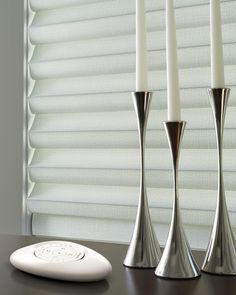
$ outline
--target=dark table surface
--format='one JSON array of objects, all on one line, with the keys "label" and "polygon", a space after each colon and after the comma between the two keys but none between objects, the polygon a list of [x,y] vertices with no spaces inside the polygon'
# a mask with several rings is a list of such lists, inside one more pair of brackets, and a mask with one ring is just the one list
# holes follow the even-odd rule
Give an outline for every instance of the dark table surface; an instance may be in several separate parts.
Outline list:
[{"label": "dark table surface", "polygon": [[[151,295],[155,294],[168,295],[206,295],[236,295],[236,276],[218,276],[203,274],[200,278],[187,280],[169,280],[156,278],[153,270],[146,270],[130,269],[123,267],[122,262],[126,253],[127,246],[123,245],[115,244],[91,242],[78,242],[99,252],[109,259],[113,267],[113,272],[107,279],[99,282],[89,283],[73,283],[46,279],[30,275],[13,268],[9,262],[9,256],[15,250],[23,246],[47,240],[52,240],[52,238],[32,237],[16,236],[0,235],[0,295],[45,295],[60,294],[95,295],[99,294],[120,295]],[[203,252],[194,252],[194,256],[199,263],[203,262]]]}]

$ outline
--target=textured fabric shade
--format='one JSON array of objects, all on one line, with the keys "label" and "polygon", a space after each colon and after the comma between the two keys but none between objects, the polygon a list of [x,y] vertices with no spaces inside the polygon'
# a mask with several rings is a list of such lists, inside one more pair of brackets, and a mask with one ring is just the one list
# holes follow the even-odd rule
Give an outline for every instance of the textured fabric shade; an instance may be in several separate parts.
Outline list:
[{"label": "textured fabric shade", "polygon": [[[132,0],[109,1],[87,0],[30,0],[32,21],[29,25],[29,46],[30,50],[29,69],[30,88],[28,95],[29,108],[28,153],[29,195],[27,201],[28,210],[33,214],[32,224],[33,234],[51,235],[125,242],[129,241],[135,216],[138,199],[139,169],[137,125],[130,92],[135,90],[135,6]],[[210,55],[209,4],[207,0],[181,0],[176,2],[176,15],[178,48],[180,75],[182,118],[187,121],[187,129],[184,135],[180,164],[181,205],[185,227],[191,245],[196,248],[205,248],[213,220],[216,201],[217,178],[216,145],[213,121],[206,90],[210,85]],[[161,243],[165,242],[171,214],[172,198],[172,175],[170,155],[162,122],[167,119],[166,104],[165,11],[165,1],[147,0],[148,53],[149,65],[149,83],[153,98],[148,126],[146,160],[148,190],[152,217]],[[225,185],[232,226],[236,228],[236,144],[236,54],[236,1],[221,1],[222,7],[223,34],[226,84],[232,89],[225,124],[224,157]]]}]

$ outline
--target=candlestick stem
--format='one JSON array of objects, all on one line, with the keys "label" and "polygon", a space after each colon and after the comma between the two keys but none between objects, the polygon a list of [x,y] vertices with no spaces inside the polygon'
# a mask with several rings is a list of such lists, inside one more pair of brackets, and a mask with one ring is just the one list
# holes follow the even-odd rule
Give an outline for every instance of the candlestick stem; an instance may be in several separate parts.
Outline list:
[{"label": "candlestick stem", "polygon": [[230,90],[229,88],[213,88],[208,90],[210,102],[212,108],[215,125],[218,157],[218,190],[216,210],[214,222],[212,231],[202,269],[205,272],[216,274],[232,275],[236,275],[236,246],[235,241],[230,223],[225,196],[223,174],[223,162],[222,158],[223,144],[223,136],[225,117]]},{"label": "candlestick stem", "polygon": [[196,263],[193,257],[182,225],[181,216],[179,205],[178,179],[178,175],[179,155],[181,146],[182,138],[186,122],[182,121],[178,121],[174,122],[168,121],[170,122],[164,122],[165,131],[166,131],[170,148],[172,158],[173,170],[173,183],[174,187],[173,192],[173,207],[171,223],[169,232],[165,248],[161,259],[156,269],[155,273],[158,277],[174,279],[185,279],[192,278],[200,276],[200,272]]},{"label": "candlestick stem", "polygon": [[145,177],[145,143],[146,129],[147,123],[151,100],[151,92],[133,92],[133,100],[137,119],[139,136],[140,152],[140,189],[138,207],[135,225],[133,234],[124,263],[124,265],[128,267],[143,268],[152,268],[156,267],[161,256],[161,252],[159,244],[157,240],[151,220],[148,204],[146,188]]}]

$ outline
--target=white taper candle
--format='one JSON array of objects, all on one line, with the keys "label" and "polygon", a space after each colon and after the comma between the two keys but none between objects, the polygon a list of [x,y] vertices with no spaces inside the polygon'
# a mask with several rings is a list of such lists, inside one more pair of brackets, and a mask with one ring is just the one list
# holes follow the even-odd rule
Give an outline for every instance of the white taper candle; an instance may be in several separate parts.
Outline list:
[{"label": "white taper candle", "polygon": [[211,39],[211,87],[214,88],[224,88],[225,86],[224,71],[223,52],[222,39],[221,16],[220,0],[210,0],[210,29],[211,35],[210,33]]},{"label": "white taper candle", "polygon": [[136,0],[136,91],[148,91],[148,73],[147,56],[146,25],[146,17],[145,4],[145,0]]},{"label": "white taper candle", "polygon": [[180,121],[181,119],[180,101],[179,80],[178,65],[177,50],[176,33],[175,16],[173,0],[166,0],[166,53],[167,59],[166,57],[167,63],[167,91],[168,113],[168,121]]}]

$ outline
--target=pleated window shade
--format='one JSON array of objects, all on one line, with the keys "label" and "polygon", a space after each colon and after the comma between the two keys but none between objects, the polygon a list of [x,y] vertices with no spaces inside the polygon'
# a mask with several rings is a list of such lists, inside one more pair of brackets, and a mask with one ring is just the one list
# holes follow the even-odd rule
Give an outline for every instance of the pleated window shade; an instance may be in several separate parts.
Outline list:
[{"label": "pleated window shade", "polygon": [[[135,0],[30,0],[29,45],[29,83],[28,96],[29,108],[28,155],[29,191],[27,201],[28,210],[32,213],[32,230],[34,235],[47,235],[120,242],[128,242],[131,238],[137,207],[139,187],[139,155],[137,125],[130,92],[135,90]],[[176,15],[181,94],[182,118],[187,121],[187,129],[184,135],[180,164],[181,205],[184,224],[192,248],[206,248],[213,220],[217,193],[217,166],[216,143],[212,115],[206,91],[210,84],[209,0],[177,0],[176,5]],[[146,0],[147,16],[149,72],[149,87],[153,94],[147,137],[146,163],[148,194],[152,217],[160,244],[164,244],[168,233],[172,203],[172,179],[171,160],[166,137],[162,124],[167,118],[166,103],[165,12],[165,0]],[[232,88],[225,126],[224,153],[225,186],[232,225],[236,230],[236,45],[236,1],[222,1],[222,13],[226,85]]]}]

